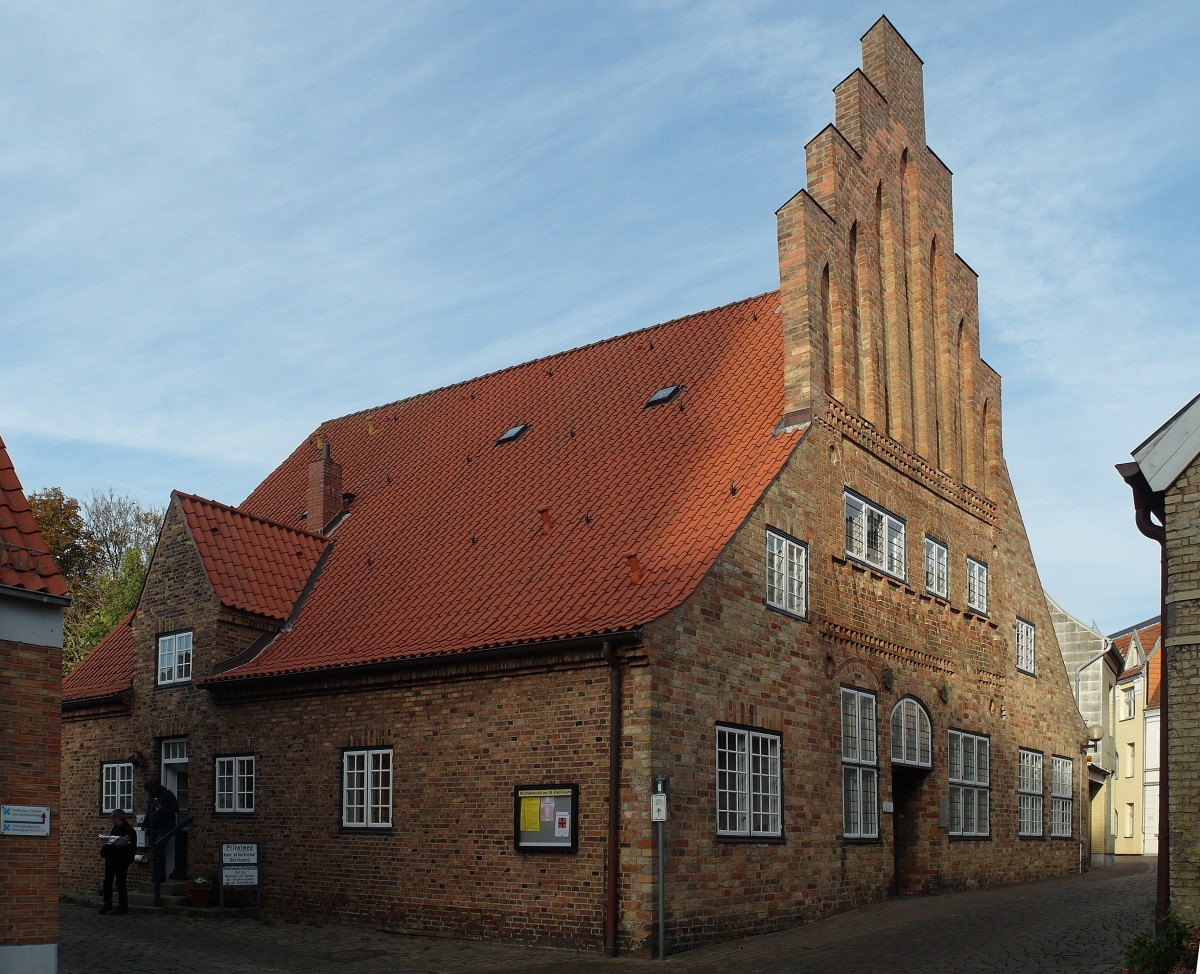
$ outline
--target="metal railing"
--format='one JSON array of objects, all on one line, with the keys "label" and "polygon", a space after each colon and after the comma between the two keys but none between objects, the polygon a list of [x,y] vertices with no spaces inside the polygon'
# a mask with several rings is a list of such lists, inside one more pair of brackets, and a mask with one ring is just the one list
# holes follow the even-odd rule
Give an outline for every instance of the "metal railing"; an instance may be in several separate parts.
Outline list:
[{"label": "metal railing", "polygon": [[153,887],[153,905],[156,909],[161,907],[161,887],[162,879],[158,878],[166,871],[161,862],[165,844],[180,832],[188,828],[194,821],[194,817],[189,817],[183,821],[178,823],[168,831],[157,837],[150,851]]}]

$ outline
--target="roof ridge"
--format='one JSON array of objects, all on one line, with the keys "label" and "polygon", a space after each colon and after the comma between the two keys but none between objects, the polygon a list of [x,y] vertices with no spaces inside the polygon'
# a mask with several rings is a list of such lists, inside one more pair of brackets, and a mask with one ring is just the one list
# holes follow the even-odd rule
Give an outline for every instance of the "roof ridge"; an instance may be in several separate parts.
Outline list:
[{"label": "roof ridge", "polygon": [[225,510],[248,520],[321,541],[327,542],[329,538],[321,534],[292,526],[287,524],[247,512],[237,506],[227,504],[197,495],[178,490],[174,490],[175,495]]}]

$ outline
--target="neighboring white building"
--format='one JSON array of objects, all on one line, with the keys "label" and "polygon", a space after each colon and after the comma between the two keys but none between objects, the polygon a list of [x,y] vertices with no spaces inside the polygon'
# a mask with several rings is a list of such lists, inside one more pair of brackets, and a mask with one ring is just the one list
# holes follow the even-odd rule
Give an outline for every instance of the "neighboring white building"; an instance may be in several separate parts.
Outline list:
[{"label": "neighboring white building", "polygon": [[1110,635],[1110,639],[1123,657],[1124,664],[1116,689],[1116,745],[1120,766],[1114,789],[1117,854],[1156,855],[1158,839],[1158,801],[1160,744],[1159,719],[1161,680],[1161,629],[1159,616]]}]

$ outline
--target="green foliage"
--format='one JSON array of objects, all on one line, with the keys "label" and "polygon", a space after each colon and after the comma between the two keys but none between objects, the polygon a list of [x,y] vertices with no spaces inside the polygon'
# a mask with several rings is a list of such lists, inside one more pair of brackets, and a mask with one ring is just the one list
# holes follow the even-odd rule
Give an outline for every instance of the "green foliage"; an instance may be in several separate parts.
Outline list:
[{"label": "green foliage", "polygon": [[1160,927],[1151,933],[1140,933],[1125,948],[1126,967],[1138,974],[1166,974],[1184,957],[1186,945],[1191,929],[1172,909],[1167,914]]}]

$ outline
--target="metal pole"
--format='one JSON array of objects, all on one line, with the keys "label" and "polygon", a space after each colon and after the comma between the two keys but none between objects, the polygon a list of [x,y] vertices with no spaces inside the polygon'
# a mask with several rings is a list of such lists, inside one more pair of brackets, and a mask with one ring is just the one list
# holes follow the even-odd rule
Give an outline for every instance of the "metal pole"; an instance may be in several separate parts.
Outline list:
[{"label": "metal pole", "polygon": [[664,823],[660,820],[657,824],[658,863],[658,934],[659,960],[665,959],[665,858]]}]

